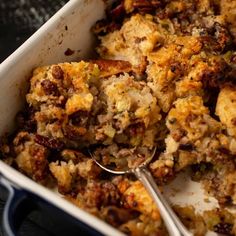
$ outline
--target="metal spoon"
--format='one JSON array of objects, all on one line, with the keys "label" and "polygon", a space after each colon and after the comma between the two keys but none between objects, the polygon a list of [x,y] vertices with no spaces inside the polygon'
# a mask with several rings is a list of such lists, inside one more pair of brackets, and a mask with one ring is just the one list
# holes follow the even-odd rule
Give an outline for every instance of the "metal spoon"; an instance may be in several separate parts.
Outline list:
[{"label": "metal spoon", "polygon": [[98,165],[103,169],[111,173],[116,174],[125,174],[132,173],[140,180],[147,190],[152,197],[154,201],[159,209],[161,215],[166,225],[169,235],[174,236],[193,236],[193,234],[189,232],[180,220],[172,209],[169,204],[165,199],[160,191],[157,186],[154,179],[151,174],[147,168],[147,166],[150,162],[155,154],[156,150],[156,148],[155,147],[150,156],[150,157],[145,160],[145,162],[144,162],[137,167],[124,170],[114,170],[110,168],[108,168],[102,164],[96,159],[94,154],[89,151],[90,154],[92,158],[96,163]]}]

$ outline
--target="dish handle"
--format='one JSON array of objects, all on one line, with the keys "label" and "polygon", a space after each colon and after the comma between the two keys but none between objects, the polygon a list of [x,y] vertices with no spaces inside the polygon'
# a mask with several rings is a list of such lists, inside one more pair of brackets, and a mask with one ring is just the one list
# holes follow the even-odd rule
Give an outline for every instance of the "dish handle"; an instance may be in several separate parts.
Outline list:
[{"label": "dish handle", "polygon": [[11,183],[5,178],[2,176],[0,176],[0,184],[7,190],[8,194],[7,200],[3,211],[2,225],[3,235],[6,236],[16,236],[17,232],[26,216],[28,215],[31,210],[29,210],[31,206],[31,204],[24,204],[27,198],[27,194],[22,190],[18,188]]},{"label": "dish handle", "polygon": [[[36,222],[39,228],[44,230],[45,235],[68,235],[72,236],[77,235],[92,236],[102,236],[102,234],[81,221],[73,217],[62,210],[51,204],[45,200],[34,194],[30,192],[20,188],[0,174],[0,185],[6,189],[8,193],[7,200],[3,211],[2,228],[4,236],[16,236],[20,234],[18,232],[23,222],[30,213],[34,211],[40,211],[42,217],[36,217],[37,219],[39,218],[39,222]],[[38,229],[32,229],[36,231]]]}]

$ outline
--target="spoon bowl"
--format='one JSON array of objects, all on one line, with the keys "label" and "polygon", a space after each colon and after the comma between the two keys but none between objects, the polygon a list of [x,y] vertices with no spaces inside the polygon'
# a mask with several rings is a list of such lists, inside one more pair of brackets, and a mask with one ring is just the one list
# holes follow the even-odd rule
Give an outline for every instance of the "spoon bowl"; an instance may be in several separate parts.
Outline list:
[{"label": "spoon bowl", "polygon": [[137,166],[131,168],[127,167],[123,169],[118,170],[107,166],[100,162],[102,158],[96,158],[93,152],[89,151],[89,153],[94,161],[99,166],[104,170],[113,174],[126,174],[133,173],[142,183],[153,199],[158,208],[167,228],[169,235],[174,236],[193,236],[193,234],[189,232],[177,216],[168,203],[157,186],[154,179],[151,174],[147,167],[152,160],[156,152],[156,146],[151,152],[150,156],[147,158]]},{"label": "spoon bowl", "polygon": [[[89,153],[92,158],[96,164],[106,171],[111,173],[114,174],[124,174],[133,173],[135,168],[128,168],[130,167],[117,170],[109,166],[108,168],[105,164],[101,164],[101,162],[94,154],[94,153],[89,150]],[[138,166],[139,168],[146,167],[152,160],[155,155],[156,151],[156,147],[155,146],[151,152],[151,155],[144,161]]]}]

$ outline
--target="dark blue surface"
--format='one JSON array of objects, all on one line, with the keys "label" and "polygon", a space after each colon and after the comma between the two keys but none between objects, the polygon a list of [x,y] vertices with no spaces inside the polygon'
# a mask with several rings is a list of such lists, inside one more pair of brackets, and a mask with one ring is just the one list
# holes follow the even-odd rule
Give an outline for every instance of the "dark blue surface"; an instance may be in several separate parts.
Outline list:
[{"label": "dark blue surface", "polygon": [[[79,221],[74,218],[58,208],[52,205],[43,199],[40,198],[34,194],[24,190],[13,187],[11,183],[7,180],[0,176],[0,185],[4,186],[8,193],[7,200],[3,210],[2,229],[3,236],[34,235],[56,235],[54,236],[61,235],[76,236],[80,235],[87,236],[103,236],[99,232],[91,228],[82,222]],[[30,220],[31,225],[26,221],[22,227],[22,224],[26,218],[27,216],[29,222]],[[32,225],[33,221],[35,224],[33,229]]]},{"label": "dark blue surface", "polygon": [[69,0],[1,0],[0,3],[0,62],[2,61],[9,55],[18,47],[31,35],[47,20]]}]

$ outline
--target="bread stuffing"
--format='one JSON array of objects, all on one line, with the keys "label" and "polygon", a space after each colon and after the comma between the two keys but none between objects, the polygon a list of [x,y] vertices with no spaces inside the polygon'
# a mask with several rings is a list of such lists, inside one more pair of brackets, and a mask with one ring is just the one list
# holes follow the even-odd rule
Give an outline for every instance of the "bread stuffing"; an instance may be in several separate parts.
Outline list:
[{"label": "bread stuffing", "polygon": [[40,184],[56,187],[59,193],[77,206],[102,219],[111,225],[128,235],[168,235],[158,209],[141,183],[130,175],[114,175],[107,173],[95,164],[87,150],[96,147],[96,155],[100,155],[103,161],[118,167],[128,163],[129,168],[135,166],[145,159],[152,148],[157,147],[156,154],[148,167],[159,187],[170,182],[182,171],[191,169],[189,178],[201,183],[207,195],[217,198],[219,208],[199,214],[190,206],[185,208],[178,206],[173,207],[183,222],[193,234],[198,236],[205,235],[208,230],[225,235],[236,235],[236,217],[226,209],[236,205],[236,22],[236,0],[118,0],[107,7],[106,18],[98,21],[92,29],[99,42],[95,48],[97,56],[85,61],[67,62],[35,68],[30,79],[25,108],[16,115],[16,131],[8,137],[1,138],[0,153],[1,159]]}]

